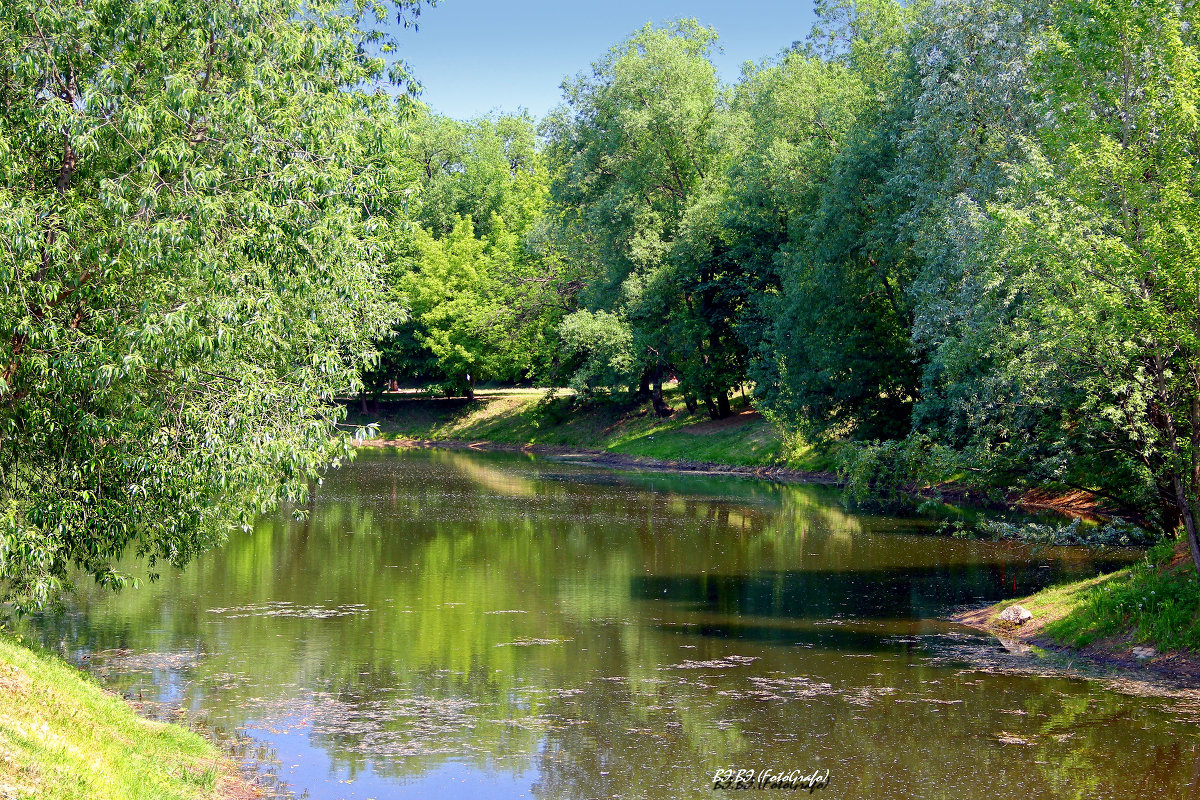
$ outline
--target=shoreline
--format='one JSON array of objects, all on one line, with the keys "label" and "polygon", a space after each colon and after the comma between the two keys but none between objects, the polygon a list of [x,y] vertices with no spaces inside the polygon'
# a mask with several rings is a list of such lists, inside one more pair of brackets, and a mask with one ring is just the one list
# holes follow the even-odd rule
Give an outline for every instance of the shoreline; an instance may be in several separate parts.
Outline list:
[{"label": "shoreline", "polygon": [[679,459],[661,459],[565,445],[504,443],[484,440],[426,439],[403,437],[394,439],[371,439],[354,442],[355,447],[374,448],[471,450],[489,452],[527,453],[614,469],[633,469],[668,473],[743,477],[771,481],[784,484],[804,484],[840,487],[841,483],[834,473],[793,469],[784,467],[731,465],[718,462],[694,461]]},{"label": "shoreline", "polygon": [[[647,401],[631,406],[601,405],[579,408],[550,399],[541,390],[480,390],[474,400],[426,397],[410,393],[380,397],[369,412],[360,412],[346,399],[347,426],[377,425],[377,435],[355,446],[464,449],[528,453],[587,462],[602,467],[678,473],[743,476],[782,483],[843,487],[836,470],[838,444],[811,444],[781,430],[746,401],[737,401],[731,416],[714,421],[705,414],[678,409],[668,418],[657,418]],[[936,487],[913,486],[903,489],[917,503],[932,500],[959,507],[996,512],[1047,513],[1099,522],[1117,513],[1103,507],[1098,498],[1079,490],[1013,490],[1000,499],[967,486],[944,484]],[[1140,521],[1125,513],[1123,517],[1136,523]],[[680,400],[668,393],[671,403]]]},{"label": "shoreline", "polygon": [[[1024,605],[1044,592],[1022,599],[1014,599],[987,606],[963,609],[949,616],[949,620],[997,638],[1006,649],[1034,648],[1074,659],[1081,659],[1098,668],[1119,670],[1140,677],[1146,674],[1191,688],[1200,687],[1200,654],[1186,651],[1159,651],[1152,646],[1139,643],[1126,636],[1107,637],[1082,647],[1066,644],[1045,634],[1043,628],[1066,614],[1035,614],[1034,618],[1019,626],[998,619],[1000,612],[1011,606]],[[1089,583],[1100,583],[1120,573],[1098,576]]]},{"label": "shoreline", "polygon": [[[1050,587],[1028,598],[1017,598],[981,608],[964,608],[947,617],[952,621],[997,638],[1006,648],[1046,651],[1068,659],[1079,659],[1101,669],[1119,670],[1130,675],[1149,676],[1192,687],[1200,687],[1200,654],[1187,651],[1160,651],[1135,641],[1129,636],[1111,636],[1080,647],[1051,638],[1043,632],[1045,626],[1067,615],[1075,606],[1058,606],[1045,600],[1046,595],[1063,587]],[[834,473],[766,466],[741,466],[710,462],[655,458],[568,445],[494,442],[486,439],[447,439],[398,436],[358,441],[354,446],[363,448],[440,449],[533,454],[572,463],[579,463],[617,470],[639,470],[676,474],[744,477],[786,484],[802,484],[838,487],[842,485]],[[1007,606],[1024,604],[1033,606],[1035,618],[1021,626],[1013,626],[995,619]],[[1014,503],[1007,508],[1027,511],[1045,509],[1050,505]],[[1084,588],[1124,573],[1119,572],[1096,577],[1079,585]],[[986,507],[961,497],[959,504],[977,508]]]},{"label": "shoreline", "polygon": [[7,629],[0,635],[0,731],[9,743],[0,761],[0,796],[31,796],[48,799],[87,796],[119,800],[155,796],[167,796],[197,800],[251,800],[264,797],[260,787],[245,774],[235,754],[213,737],[185,724],[154,719],[142,713],[137,703],[102,686],[96,677],[50,652],[28,644]]}]

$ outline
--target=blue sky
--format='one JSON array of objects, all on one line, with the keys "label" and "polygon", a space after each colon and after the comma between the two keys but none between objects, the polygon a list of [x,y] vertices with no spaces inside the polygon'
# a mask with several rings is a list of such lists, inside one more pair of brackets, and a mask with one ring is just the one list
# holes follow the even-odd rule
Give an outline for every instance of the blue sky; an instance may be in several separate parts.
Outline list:
[{"label": "blue sky", "polygon": [[613,0],[581,2],[574,0],[439,0],[437,7],[422,10],[419,29],[399,32],[400,53],[426,88],[421,98],[436,111],[457,118],[470,118],[494,111],[513,112],[523,107],[539,118],[560,101],[562,79],[587,69],[613,45],[649,21],[658,23],[679,17],[693,17],[718,31],[723,52],[714,59],[723,80],[735,81],[745,60],[759,61],[806,37],[813,21],[812,0],[773,2],[769,0],[640,0]]}]

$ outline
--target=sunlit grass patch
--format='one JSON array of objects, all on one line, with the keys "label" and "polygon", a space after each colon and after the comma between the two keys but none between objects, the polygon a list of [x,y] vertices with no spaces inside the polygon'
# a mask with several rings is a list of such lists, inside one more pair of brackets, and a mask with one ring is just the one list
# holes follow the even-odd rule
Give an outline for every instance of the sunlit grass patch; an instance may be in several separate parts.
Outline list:
[{"label": "sunlit grass patch", "polygon": [[1097,640],[1115,636],[1126,636],[1135,642],[1151,644],[1162,650],[1200,650],[1200,583],[1189,558],[1170,565],[1176,542],[1168,541],[1154,548],[1137,564],[1074,594],[1072,610],[1059,619],[1046,625],[1045,632],[1053,638],[1075,646],[1085,646]]},{"label": "sunlit grass patch", "polygon": [[442,440],[481,440],[506,444],[533,444],[569,446],[658,459],[716,463],[737,466],[777,466],[808,470],[832,470],[834,461],[826,452],[793,436],[785,437],[774,424],[755,413],[741,397],[734,399],[735,417],[713,422],[702,408],[694,414],[687,411],[679,394],[668,388],[664,397],[676,412],[665,419],[654,414],[648,400],[634,406],[600,402],[581,406],[568,397],[547,398],[545,394],[503,394],[481,391],[475,401],[416,398],[393,399],[380,404],[379,411],[363,415],[351,406],[351,423],[379,422],[382,437]]},{"label": "sunlit grass patch", "polygon": [[0,637],[0,797],[76,800],[80,798],[103,798],[107,800],[163,800],[252,796],[236,777],[236,771],[211,743],[183,727],[140,719],[123,700],[102,690],[93,680],[56,658],[39,655],[4,637]]}]

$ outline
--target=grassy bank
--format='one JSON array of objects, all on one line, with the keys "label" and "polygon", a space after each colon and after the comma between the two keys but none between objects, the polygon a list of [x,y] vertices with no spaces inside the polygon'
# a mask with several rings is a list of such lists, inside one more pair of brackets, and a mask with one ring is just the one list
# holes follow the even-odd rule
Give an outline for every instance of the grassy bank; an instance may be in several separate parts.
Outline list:
[{"label": "grassy bank", "polygon": [[[1184,543],[1164,542],[1150,550],[1142,560],[1128,569],[1074,583],[1052,587],[1025,598],[1004,602],[989,608],[960,615],[960,620],[1004,636],[1078,649],[1102,658],[1141,658],[1145,660],[1164,659],[1189,662],[1189,666],[1200,667],[1196,654],[1200,652],[1200,584]],[[1033,618],[1018,627],[999,620],[999,612],[1011,605],[1021,605],[1032,613]]]},{"label": "grassy bank", "polygon": [[141,719],[122,699],[101,689],[91,678],[56,658],[38,654],[0,635],[0,798],[139,800],[160,799],[249,798],[257,795],[238,775],[235,766],[204,738],[182,727]]},{"label": "grassy bank", "polygon": [[637,406],[601,404],[579,407],[570,396],[547,399],[543,390],[507,390],[479,393],[474,401],[388,394],[364,415],[355,403],[351,406],[350,423],[377,422],[382,439],[451,440],[474,440],[517,445],[551,445],[659,459],[717,463],[738,466],[769,466],[812,471],[827,471],[833,468],[833,457],[794,438],[785,436],[739,397],[733,402],[734,414],[725,420],[711,420],[703,410],[690,415],[679,398],[668,390],[666,398],[677,411],[666,420],[655,415],[648,401]]}]

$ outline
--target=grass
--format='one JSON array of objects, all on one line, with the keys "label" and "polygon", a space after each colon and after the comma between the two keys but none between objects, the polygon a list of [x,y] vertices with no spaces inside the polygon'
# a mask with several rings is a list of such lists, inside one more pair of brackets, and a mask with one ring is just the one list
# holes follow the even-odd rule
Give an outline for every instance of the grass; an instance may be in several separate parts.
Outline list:
[{"label": "grass", "polygon": [[1189,557],[1175,560],[1175,542],[1166,542],[1150,550],[1144,560],[1076,593],[1074,607],[1059,619],[1046,625],[1046,634],[1058,641],[1080,647],[1111,637],[1127,638],[1134,642],[1152,644],[1161,650],[1200,651],[1200,583]]},{"label": "grass", "polygon": [[147,800],[254,797],[248,786],[237,777],[236,768],[202,737],[182,727],[141,719],[122,699],[101,689],[91,678],[55,657],[36,653],[0,635],[0,798]]},{"label": "grass", "polygon": [[1144,559],[1124,570],[1084,581],[1049,588],[1022,600],[1002,603],[991,610],[995,613],[1014,602],[1027,608],[1046,637],[1062,644],[1080,648],[1099,642],[1154,645],[1160,651],[1200,651],[1200,584],[1185,546],[1167,540],[1148,551]]},{"label": "grass", "polygon": [[834,465],[831,455],[807,444],[781,435],[777,428],[752,409],[740,396],[734,403],[734,417],[713,422],[703,410],[689,415],[680,398],[668,389],[666,399],[677,410],[669,419],[656,417],[648,401],[634,406],[601,403],[581,407],[570,397],[547,398],[545,392],[480,391],[474,401],[403,396],[386,399],[365,416],[352,404],[349,422],[359,424],[378,421],[381,439],[471,440],[524,445],[556,445],[660,459],[708,462],[740,466],[779,466],[812,471],[830,471]]}]

